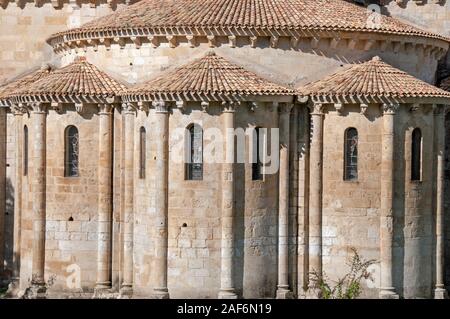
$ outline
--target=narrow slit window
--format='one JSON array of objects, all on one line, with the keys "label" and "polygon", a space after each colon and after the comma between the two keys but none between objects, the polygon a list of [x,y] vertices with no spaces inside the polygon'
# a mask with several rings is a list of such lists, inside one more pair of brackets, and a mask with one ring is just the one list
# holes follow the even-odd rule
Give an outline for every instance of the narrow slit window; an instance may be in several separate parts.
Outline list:
[{"label": "narrow slit window", "polygon": [[24,134],[23,139],[23,175],[26,176],[28,175],[28,159],[29,153],[28,146],[29,148],[28,135],[28,128],[25,124],[23,134]]},{"label": "narrow slit window", "polygon": [[65,133],[65,177],[75,177],[79,176],[79,136],[78,129],[74,126],[67,126]]},{"label": "narrow slit window", "polygon": [[252,180],[261,180],[263,179],[262,168],[262,162],[260,156],[260,128],[256,128],[255,130],[256,138],[257,139],[253,141],[257,144],[255,145],[254,146],[257,152],[253,155],[256,155],[256,158],[252,164]]},{"label": "narrow slit window", "polygon": [[203,132],[201,127],[196,124],[192,124],[188,129],[188,135],[186,141],[188,153],[187,151],[186,172],[186,180],[203,180]]},{"label": "narrow slit window", "polygon": [[344,161],[344,180],[349,181],[356,181],[358,178],[358,131],[354,128],[348,128],[345,133],[345,147],[344,152],[345,156]]},{"label": "narrow slit window", "polygon": [[414,181],[420,181],[422,177],[421,156],[422,158],[422,138],[421,129],[417,128],[413,130],[412,134],[411,157],[411,180]]},{"label": "narrow slit window", "polygon": [[145,179],[146,169],[146,131],[144,127],[140,127],[140,145],[139,170],[139,175],[140,179]]}]

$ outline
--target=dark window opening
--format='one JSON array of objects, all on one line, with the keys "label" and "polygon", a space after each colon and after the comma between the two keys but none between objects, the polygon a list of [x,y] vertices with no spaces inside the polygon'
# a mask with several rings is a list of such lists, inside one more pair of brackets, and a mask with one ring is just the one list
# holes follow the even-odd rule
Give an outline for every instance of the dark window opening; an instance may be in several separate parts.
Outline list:
[{"label": "dark window opening", "polygon": [[188,129],[187,147],[188,153],[187,152],[188,157],[186,163],[186,180],[203,180],[203,132],[201,127],[196,124],[192,124]]},{"label": "dark window opening", "polygon": [[144,127],[140,127],[140,144],[139,171],[139,176],[140,180],[145,178],[146,170],[146,131]]},{"label": "dark window opening", "polygon": [[414,181],[420,181],[421,179],[421,172],[422,140],[422,136],[421,131],[419,128],[415,128],[412,133],[411,162],[411,180]]},{"label": "dark window opening", "polygon": [[253,160],[252,167],[252,180],[261,180],[263,179],[262,168],[262,162],[260,156],[260,128],[256,128],[255,130],[256,138],[256,142],[255,140],[253,141],[257,144],[253,146],[256,148],[256,159]]},{"label": "dark window opening", "polygon": [[358,131],[354,128],[348,128],[345,133],[344,165],[344,180],[349,181],[356,181],[358,178]]},{"label": "dark window opening", "polygon": [[67,126],[65,133],[65,177],[75,177],[79,176],[79,136],[77,128],[74,126]]}]

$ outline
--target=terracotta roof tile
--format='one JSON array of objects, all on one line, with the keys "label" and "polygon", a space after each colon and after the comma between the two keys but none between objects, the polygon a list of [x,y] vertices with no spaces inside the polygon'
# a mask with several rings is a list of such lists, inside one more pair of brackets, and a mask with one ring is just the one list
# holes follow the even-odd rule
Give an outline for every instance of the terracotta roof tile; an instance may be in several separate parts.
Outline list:
[{"label": "terracotta roof tile", "polygon": [[207,55],[193,62],[162,75],[148,82],[136,86],[127,91],[125,95],[129,96],[136,95],[149,95],[160,96],[161,94],[178,95],[194,94],[213,95],[293,95],[294,91],[270,82],[243,68],[227,61],[213,52],[209,52]]},{"label": "terracotta roof tile", "polygon": [[114,31],[144,28],[186,28],[194,28],[198,31],[205,27],[216,29],[228,30],[234,28],[242,28],[263,30],[271,29],[345,31],[362,31],[413,35],[445,39],[443,37],[407,24],[388,16],[381,15],[381,23],[379,28],[370,27],[367,22],[369,15],[367,9],[343,0],[143,0],[114,13],[91,21],[80,27],[53,35],[48,41],[62,35],[82,35],[91,36],[90,32]]},{"label": "terracotta roof tile", "polygon": [[371,60],[360,64],[353,64],[346,69],[331,75],[321,80],[306,85],[298,89],[301,95],[306,95],[330,97],[362,96],[381,97],[446,97],[450,98],[450,93],[442,90],[436,87],[418,79],[384,62],[379,57],[375,57]]},{"label": "terracotta roof tile", "polygon": [[13,92],[10,96],[34,96],[57,95],[61,96],[80,95],[100,97],[108,97],[118,95],[126,87],[112,78],[92,64],[86,61],[85,57],[77,57],[74,62],[62,68],[58,69],[37,81]]},{"label": "terracotta roof tile", "polygon": [[9,82],[2,86],[0,86],[0,103],[7,101],[11,93],[20,89],[28,86],[34,83],[40,79],[44,77],[49,75],[52,70],[50,66],[46,65],[37,70],[26,75],[14,80]]}]

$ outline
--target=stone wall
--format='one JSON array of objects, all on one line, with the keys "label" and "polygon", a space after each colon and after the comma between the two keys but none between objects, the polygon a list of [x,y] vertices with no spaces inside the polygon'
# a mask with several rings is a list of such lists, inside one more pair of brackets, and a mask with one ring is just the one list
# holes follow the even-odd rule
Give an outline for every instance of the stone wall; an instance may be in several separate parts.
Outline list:
[{"label": "stone wall", "polygon": [[[45,41],[50,35],[74,27],[98,17],[108,14],[113,10],[105,3],[94,7],[88,3],[83,3],[80,8],[77,4],[65,3],[61,8],[54,8],[49,1],[44,1],[42,6],[36,7],[34,2],[25,2],[21,8],[14,2],[10,2],[4,7],[0,6],[0,61],[2,62],[0,66],[0,84],[7,80],[40,66],[43,62],[56,61],[51,47]],[[119,4],[114,8],[120,8],[124,4]]]}]

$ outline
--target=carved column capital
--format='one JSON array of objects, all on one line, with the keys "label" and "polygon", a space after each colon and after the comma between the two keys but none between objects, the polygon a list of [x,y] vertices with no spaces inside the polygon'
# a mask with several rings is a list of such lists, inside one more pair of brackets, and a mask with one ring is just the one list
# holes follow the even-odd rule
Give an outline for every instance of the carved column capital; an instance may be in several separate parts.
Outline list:
[{"label": "carved column capital", "polygon": [[128,102],[124,103],[122,103],[122,109],[125,115],[126,114],[135,114],[136,112],[136,108],[132,103]]},{"label": "carved column capital", "polygon": [[320,116],[324,115],[324,105],[321,103],[314,103],[312,107],[310,107],[311,113],[311,115],[316,115]]},{"label": "carved column capital", "polygon": [[31,109],[33,113],[46,113],[47,107],[48,107],[48,103],[44,103],[36,102],[35,103],[31,103],[29,106]]},{"label": "carved column capital", "polygon": [[10,108],[12,114],[14,114],[16,116],[21,116],[27,113],[28,113],[28,109],[22,104],[13,104]]},{"label": "carved column capital", "polygon": [[105,114],[109,115],[111,114],[113,109],[113,106],[114,105],[105,103],[106,104],[98,104],[99,114]]},{"label": "carved column capital", "polygon": [[222,102],[223,112],[224,113],[233,113],[235,112],[237,107],[240,104],[237,102]]},{"label": "carved column capital", "polygon": [[160,101],[154,101],[153,100],[152,105],[155,109],[157,114],[158,113],[168,113],[169,111],[169,107],[168,103],[162,100],[158,100]]},{"label": "carved column capital", "polygon": [[397,111],[399,108],[399,104],[397,103],[385,103],[381,105],[383,106],[382,107],[383,115],[395,115]]},{"label": "carved column capital", "polygon": [[282,114],[290,114],[291,111],[293,107],[293,104],[291,103],[279,103],[278,108],[279,113]]}]

